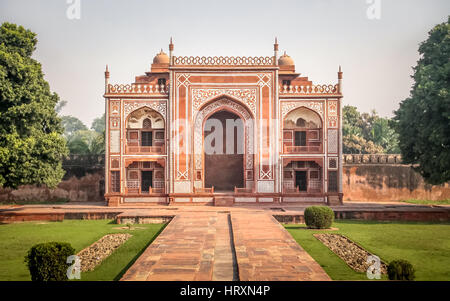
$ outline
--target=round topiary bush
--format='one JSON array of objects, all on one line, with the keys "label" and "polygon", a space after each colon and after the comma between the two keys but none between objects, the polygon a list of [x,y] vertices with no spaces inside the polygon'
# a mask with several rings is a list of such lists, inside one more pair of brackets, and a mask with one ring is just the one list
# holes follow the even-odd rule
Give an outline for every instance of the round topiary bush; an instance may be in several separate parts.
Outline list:
[{"label": "round topiary bush", "polygon": [[32,281],[63,281],[67,280],[67,270],[71,264],[66,262],[68,256],[75,254],[75,250],[69,243],[53,242],[35,244],[28,252],[28,253],[25,257],[25,261],[29,269]]},{"label": "round topiary bush", "polygon": [[391,280],[407,280],[411,281],[414,280],[415,276],[415,271],[411,263],[410,263],[406,260],[393,260],[388,266],[388,278]]},{"label": "round topiary bush", "polygon": [[304,214],[305,222],[308,228],[317,229],[323,229],[330,228],[332,223],[334,220],[334,214],[333,210],[329,207],[325,206],[312,206],[305,209]]}]

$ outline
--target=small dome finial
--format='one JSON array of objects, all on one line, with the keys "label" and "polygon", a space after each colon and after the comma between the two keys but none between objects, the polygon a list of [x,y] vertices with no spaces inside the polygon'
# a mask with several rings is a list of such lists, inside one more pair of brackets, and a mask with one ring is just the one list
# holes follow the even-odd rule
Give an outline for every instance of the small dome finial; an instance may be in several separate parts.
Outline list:
[{"label": "small dome finial", "polygon": [[284,53],[281,57],[280,57],[278,61],[278,65],[283,66],[291,66],[295,65],[295,64],[292,58],[288,55],[287,54],[285,50]]},{"label": "small dome finial", "polygon": [[109,78],[109,74],[108,65],[106,65],[105,72],[105,78]]},{"label": "small dome finial", "polygon": [[153,60],[153,64],[169,64],[170,58],[169,60],[169,56],[165,53],[164,53],[162,49],[161,49],[160,53],[159,53],[155,56]]},{"label": "small dome finial", "polygon": [[172,37],[170,37],[169,50],[171,53],[174,49],[174,47]]}]

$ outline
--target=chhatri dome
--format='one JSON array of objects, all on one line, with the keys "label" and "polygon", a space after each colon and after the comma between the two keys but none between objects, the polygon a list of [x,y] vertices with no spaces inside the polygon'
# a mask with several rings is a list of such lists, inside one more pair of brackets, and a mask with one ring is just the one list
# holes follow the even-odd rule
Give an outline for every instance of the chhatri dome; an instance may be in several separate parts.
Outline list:
[{"label": "chhatri dome", "polygon": [[291,66],[295,65],[295,64],[292,58],[284,52],[284,54],[280,57],[278,61],[278,65],[283,66]]},{"label": "chhatri dome", "polygon": [[164,53],[162,49],[161,49],[160,53],[159,53],[155,56],[153,60],[153,64],[169,64],[170,58],[169,60],[169,56],[165,53]]}]

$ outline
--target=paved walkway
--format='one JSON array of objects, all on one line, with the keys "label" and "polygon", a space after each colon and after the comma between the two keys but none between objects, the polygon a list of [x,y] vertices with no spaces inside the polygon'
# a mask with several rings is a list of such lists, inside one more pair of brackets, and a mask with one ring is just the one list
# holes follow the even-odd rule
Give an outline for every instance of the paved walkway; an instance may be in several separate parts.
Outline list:
[{"label": "paved walkway", "polygon": [[214,251],[216,239],[216,235],[217,213],[210,214],[201,212],[195,215],[187,214],[176,215],[173,219],[163,231],[143,253],[122,278],[122,280],[128,280],[141,281],[145,280],[178,281],[211,280],[213,275],[214,255]]},{"label": "paved walkway", "polygon": [[231,213],[218,211],[192,212],[187,211],[176,215],[166,228],[144,252],[120,280],[181,280],[185,281],[200,280],[206,281],[213,280],[305,280],[331,280],[320,266],[303,250],[283,227],[269,213],[249,211],[230,211]]},{"label": "paved walkway", "polygon": [[239,269],[239,279],[242,281],[294,281],[313,280],[318,281],[331,280],[325,272],[315,260],[305,251],[300,246],[276,219],[269,214],[259,213],[236,213],[231,216],[233,227],[234,237],[234,241]]}]

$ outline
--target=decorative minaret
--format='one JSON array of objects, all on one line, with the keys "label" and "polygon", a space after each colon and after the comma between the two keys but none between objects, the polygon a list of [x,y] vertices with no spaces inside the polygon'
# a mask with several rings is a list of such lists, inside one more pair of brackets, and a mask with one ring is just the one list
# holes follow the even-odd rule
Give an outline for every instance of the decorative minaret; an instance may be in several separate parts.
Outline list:
[{"label": "decorative minaret", "polygon": [[172,59],[173,55],[174,45],[172,41],[172,37],[170,38],[169,51],[169,64],[172,65]]},{"label": "decorative minaret", "polygon": [[[105,155],[105,162],[109,162],[109,139],[106,139],[106,137],[108,137],[109,130],[109,126],[108,122],[109,118],[109,112],[108,108],[109,104],[108,98],[105,97],[105,139],[105,152],[104,157]],[[109,93],[108,92],[109,79],[110,75],[108,68],[108,64],[106,67],[104,74],[105,78],[105,94]],[[104,168],[105,174],[105,194],[109,193],[109,173],[108,168]]]},{"label": "decorative minaret", "polygon": [[106,69],[104,75],[105,73],[105,93],[109,92],[108,91],[109,80],[110,74],[108,69],[108,65],[106,65]]},{"label": "decorative minaret", "polygon": [[[341,96],[339,100],[339,158],[338,162],[339,168],[338,174],[339,182],[339,186],[338,184],[339,189],[338,191],[341,204],[342,204],[343,198],[343,175],[342,177],[343,171],[343,132],[342,127],[343,129],[343,97]],[[343,73],[341,69],[341,66],[339,66],[338,77],[338,93],[342,95],[342,86]]]},{"label": "decorative minaret", "polygon": [[274,55],[275,65],[278,65],[278,46],[279,46],[277,41],[277,37],[275,37],[274,50]]}]

